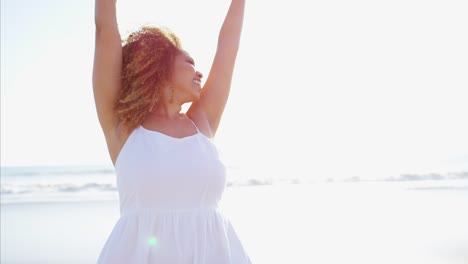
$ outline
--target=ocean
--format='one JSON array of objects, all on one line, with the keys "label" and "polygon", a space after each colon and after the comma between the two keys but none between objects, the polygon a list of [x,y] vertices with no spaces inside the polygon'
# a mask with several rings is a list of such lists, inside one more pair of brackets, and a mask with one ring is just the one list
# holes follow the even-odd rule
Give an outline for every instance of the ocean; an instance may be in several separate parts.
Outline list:
[{"label": "ocean", "polygon": [[[107,166],[58,166],[54,167],[1,167],[1,204],[22,203],[51,202],[90,201],[113,200],[118,199],[115,173],[113,167]],[[370,179],[363,179],[358,176],[348,177],[328,177],[324,179],[320,178],[316,180],[313,176],[306,177],[302,176],[269,174],[269,177],[253,176],[235,169],[228,169],[227,187],[287,184],[304,184],[342,182],[399,182],[411,188],[446,188],[456,190],[465,187],[464,183],[468,180],[468,171],[441,173],[413,174],[404,174]]]},{"label": "ocean", "polygon": [[[328,264],[349,263],[372,264],[376,263],[423,264],[468,264],[468,172],[417,174],[408,174],[371,180],[356,177],[346,178],[340,177],[315,180],[311,177],[270,177],[261,179],[240,175],[238,171],[231,171],[228,175],[228,184],[219,206],[232,223],[255,264],[268,263],[315,263]],[[82,167],[47,167],[1,168],[1,263],[75,263],[79,264],[96,263],[99,253],[119,216],[119,204],[113,168],[104,166]]]}]

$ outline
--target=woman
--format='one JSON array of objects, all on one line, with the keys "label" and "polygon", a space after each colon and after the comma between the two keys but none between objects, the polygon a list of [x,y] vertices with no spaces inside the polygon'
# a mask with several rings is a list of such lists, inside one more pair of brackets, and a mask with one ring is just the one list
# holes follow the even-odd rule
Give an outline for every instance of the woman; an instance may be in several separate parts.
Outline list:
[{"label": "woman", "polygon": [[[116,172],[121,215],[100,253],[98,263],[105,264],[183,263],[214,264],[232,263],[237,264],[250,263],[249,258],[231,224],[216,208],[225,187],[225,168],[219,158],[212,140],[215,135],[227,100],[240,39],[244,9],[244,0],[232,0],[227,15],[220,31],[217,49],[212,67],[203,88],[201,84],[202,74],[195,69],[195,64],[189,53],[182,49],[179,39],[170,30],[153,27],[144,27],[130,35],[122,47],[116,19],[116,0],[95,0],[96,41],[93,80],[94,94],[98,116]],[[181,113],[182,105],[191,102],[190,108],[185,113]]]}]

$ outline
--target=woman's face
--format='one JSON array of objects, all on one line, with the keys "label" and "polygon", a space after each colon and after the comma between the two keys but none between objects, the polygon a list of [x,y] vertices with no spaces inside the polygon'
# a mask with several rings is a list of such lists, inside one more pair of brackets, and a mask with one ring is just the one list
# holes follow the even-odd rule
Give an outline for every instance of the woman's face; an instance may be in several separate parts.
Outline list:
[{"label": "woman's face", "polygon": [[201,90],[201,82],[202,74],[196,70],[194,61],[192,57],[185,51],[181,50],[181,52],[175,57],[172,71],[171,86],[174,90],[174,97],[181,103],[191,102],[199,98]]}]

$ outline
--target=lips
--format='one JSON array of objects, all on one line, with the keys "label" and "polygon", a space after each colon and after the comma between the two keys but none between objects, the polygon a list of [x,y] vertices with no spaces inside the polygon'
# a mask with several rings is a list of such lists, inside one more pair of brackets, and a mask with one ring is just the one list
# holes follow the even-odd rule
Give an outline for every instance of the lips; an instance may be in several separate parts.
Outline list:
[{"label": "lips", "polygon": [[198,85],[201,85],[201,80],[199,79],[194,79],[193,82],[194,83]]}]

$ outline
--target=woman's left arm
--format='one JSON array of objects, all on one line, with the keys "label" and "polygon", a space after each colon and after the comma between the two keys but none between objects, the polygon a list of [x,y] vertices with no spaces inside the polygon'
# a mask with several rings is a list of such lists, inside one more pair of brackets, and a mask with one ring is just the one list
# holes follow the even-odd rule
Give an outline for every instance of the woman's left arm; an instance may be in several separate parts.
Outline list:
[{"label": "woman's left arm", "polygon": [[196,112],[195,115],[202,115],[208,121],[211,132],[211,138],[215,135],[230,92],[231,83],[236,57],[238,52],[243,22],[244,12],[245,0],[232,0],[219,34],[217,48],[211,69],[204,86],[201,92],[200,99],[193,103],[188,112]]}]

